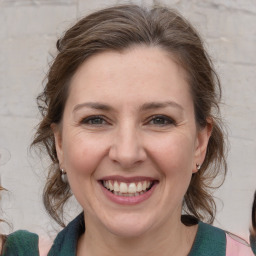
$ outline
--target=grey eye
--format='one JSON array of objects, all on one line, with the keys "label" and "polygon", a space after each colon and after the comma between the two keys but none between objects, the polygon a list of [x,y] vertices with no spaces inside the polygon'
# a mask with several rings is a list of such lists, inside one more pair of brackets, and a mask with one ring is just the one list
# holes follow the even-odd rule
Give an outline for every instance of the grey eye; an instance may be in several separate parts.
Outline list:
[{"label": "grey eye", "polygon": [[172,121],[174,120],[166,116],[162,116],[162,115],[160,116],[155,116],[152,118],[151,119],[149,122],[149,124],[155,125],[159,125],[161,126],[173,124],[176,122]]},{"label": "grey eye", "polygon": [[86,118],[84,118],[81,122],[82,124],[95,125],[102,125],[107,123],[103,117],[99,116],[90,116]]}]

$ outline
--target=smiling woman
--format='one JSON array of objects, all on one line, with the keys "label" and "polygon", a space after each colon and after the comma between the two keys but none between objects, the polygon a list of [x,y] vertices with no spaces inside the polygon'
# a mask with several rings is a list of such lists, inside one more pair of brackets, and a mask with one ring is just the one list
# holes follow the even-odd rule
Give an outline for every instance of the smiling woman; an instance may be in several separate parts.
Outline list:
[{"label": "smiling woman", "polygon": [[[211,129],[211,125],[197,131],[194,116],[193,102],[188,86],[181,69],[165,52],[157,47],[149,46],[135,46],[122,52],[109,51],[93,56],[83,63],[72,78],[70,85],[68,98],[66,102],[61,125],[57,124],[53,125],[58,159],[62,168],[66,170],[69,183],[76,198],[85,211],[84,216],[88,234],[90,225],[94,224],[102,234],[104,226],[109,232],[122,237],[140,236],[152,229],[156,235],[159,226],[164,220],[165,226],[169,221],[171,228],[174,217],[180,220],[181,206],[185,191],[189,185],[192,173],[196,171],[196,163],[202,163]],[[76,108],[79,103],[85,103],[84,107]],[[94,104],[85,104],[94,101],[97,105],[96,109]],[[156,207],[155,211],[151,210]]]},{"label": "smiling woman", "polygon": [[[230,240],[224,231],[211,226],[215,216],[215,205],[211,192],[212,182],[217,175],[226,175],[225,146],[218,105],[221,92],[220,83],[198,34],[190,24],[175,11],[163,7],[143,8],[136,5],[122,5],[98,11],[82,19],[65,33],[57,43],[58,53],[49,71],[44,91],[38,98],[38,104],[43,117],[36,134],[33,145],[43,145],[52,159],[52,164],[44,191],[44,204],[49,213],[63,228],[63,207],[72,192],[83,209],[83,213],[80,215],[59,233],[48,255],[148,255],[169,255],[184,256],[229,255],[227,244]],[[236,255],[251,255],[249,247],[238,244]],[[6,256],[11,250],[16,238],[23,234],[14,235],[7,241]],[[31,234],[34,238],[33,253],[37,253],[37,240],[35,235]]]}]

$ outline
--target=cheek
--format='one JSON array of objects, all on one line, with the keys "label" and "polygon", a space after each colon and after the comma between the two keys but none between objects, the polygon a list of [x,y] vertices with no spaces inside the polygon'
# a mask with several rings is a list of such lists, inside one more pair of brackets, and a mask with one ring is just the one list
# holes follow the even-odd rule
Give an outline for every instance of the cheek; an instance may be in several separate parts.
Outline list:
[{"label": "cheek", "polygon": [[161,140],[160,139],[156,140],[155,139],[151,140],[151,153],[152,157],[160,169],[164,172],[166,176],[171,175],[186,175],[192,171],[191,167],[192,168],[194,156],[194,145],[189,137],[178,134],[174,135],[167,136]]},{"label": "cheek", "polygon": [[[172,212],[174,207],[182,207],[183,198],[189,186],[192,175],[193,157],[194,156],[193,145],[190,140],[183,136],[177,136],[177,137],[166,140],[161,143],[154,149],[154,153],[151,154],[155,156],[154,161],[159,171],[162,175],[162,181],[164,185],[161,187],[162,191],[162,195],[165,200],[165,206],[168,212]],[[166,199],[168,202],[166,205]]]},{"label": "cheek", "polygon": [[91,185],[95,183],[95,176],[94,174],[99,164],[104,156],[102,147],[96,143],[92,140],[81,139],[77,137],[72,137],[72,139],[67,141],[63,144],[64,154],[64,165],[67,172],[68,180],[72,191],[80,205],[84,208],[86,207],[90,210],[90,201],[88,201],[88,197],[92,192],[93,194],[94,186]]},{"label": "cheek", "polygon": [[97,143],[93,140],[84,136],[72,136],[72,138],[66,140],[63,145],[64,159],[64,165],[68,173],[78,175],[78,177],[83,175],[90,174],[94,172],[102,157],[104,155],[102,147]]}]

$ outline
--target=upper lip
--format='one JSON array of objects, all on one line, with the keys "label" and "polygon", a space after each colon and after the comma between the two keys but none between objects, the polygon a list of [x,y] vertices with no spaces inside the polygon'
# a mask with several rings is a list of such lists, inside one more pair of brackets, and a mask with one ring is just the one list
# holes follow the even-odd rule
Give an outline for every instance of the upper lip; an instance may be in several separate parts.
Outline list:
[{"label": "upper lip", "polygon": [[105,180],[110,180],[122,182],[129,183],[133,182],[148,181],[156,181],[156,179],[151,177],[144,176],[140,176],[126,177],[118,175],[114,175],[110,176],[106,176],[101,178],[100,180],[104,181]]}]

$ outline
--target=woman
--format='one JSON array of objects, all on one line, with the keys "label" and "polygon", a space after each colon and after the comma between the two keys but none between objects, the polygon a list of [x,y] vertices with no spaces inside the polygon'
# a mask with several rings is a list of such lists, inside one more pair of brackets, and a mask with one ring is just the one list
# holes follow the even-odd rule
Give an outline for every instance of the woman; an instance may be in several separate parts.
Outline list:
[{"label": "woman", "polygon": [[[32,145],[43,145],[51,158],[52,164],[44,193],[44,203],[48,212],[63,227],[63,207],[72,192],[83,209],[83,213],[70,223],[58,235],[49,251],[48,255],[160,255],[228,255],[227,236],[225,232],[202,222],[212,223],[215,216],[215,204],[210,190],[212,180],[221,173],[225,176],[226,170],[224,137],[218,112],[218,105],[220,98],[220,83],[209,58],[203,47],[200,37],[190,24],[175,11],[160,7],[145,9],[135,5],[124,5],[101,10],[82,19],[65,33],[57,43],[58,53],[49,71],[45,89],[37,100],[43,117]],[[20,251],[20,255],[38,255],[38,237],[33,234],[21,232],[10,236],[7,241],[5,255],[12,255],[14,246]],[[249,247],[238,245],[243,252],[237,255],[251,255]],[[24,236],[23,242],[16,241]]]}]

